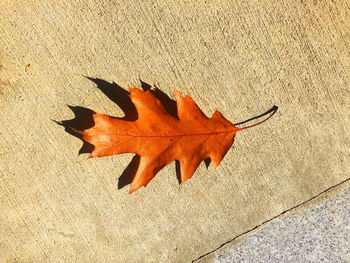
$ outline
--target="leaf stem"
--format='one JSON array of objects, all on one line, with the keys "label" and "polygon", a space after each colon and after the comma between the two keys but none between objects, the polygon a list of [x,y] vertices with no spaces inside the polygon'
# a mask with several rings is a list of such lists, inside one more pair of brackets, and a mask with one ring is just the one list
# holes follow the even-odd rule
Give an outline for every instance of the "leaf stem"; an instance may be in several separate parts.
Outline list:
[{"label": "leaf stem", "polygon": [[243,130],[246,129],[251,128],[260,124],[261,124],[266,121],[273,116],[276,112],[278,108],[278,106],[274,105],[273,107],[264,113],[255,117],[249,119],[242,122],[240,122],[233,125],[235,126],[240,125],[246,123],[255,119],[261,118],[262,117],[272,112],[272,113],[269,117],[264,120],[252,125],[246,127],[240,128],[239,129],[239,130]]}]

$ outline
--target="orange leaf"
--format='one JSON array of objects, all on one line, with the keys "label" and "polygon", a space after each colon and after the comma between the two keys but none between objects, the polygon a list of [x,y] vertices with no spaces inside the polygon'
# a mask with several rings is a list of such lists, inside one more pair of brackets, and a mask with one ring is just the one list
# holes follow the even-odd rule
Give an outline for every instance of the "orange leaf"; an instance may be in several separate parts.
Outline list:
[{"label": "orange leaf", "polygon": [[[178,160],[181,168],[181,184],[191,177],[201,162],[206,158],[210,158],[216,168],[232,145],[237,131],[255,126],[269,119],[245,128],[238,128],[224,118],[220,112],[216,111],[211,118],[207,118],[190,96],[182,98],[180,92],[175,90],[179,120],[169,114],[158,99],[154,97],[150,91],[142,91],[136,88],[129,88],[130,97],[136,108],[139,118],[135,121],[128,121],[102,114],[93,114],[95,125],[91,128],[78,132],[83,135],[83,139],[95,146],[90,157],[99,157],[125,153],[136,153],[141,157],[139,166],[130,188],[129,194],[143,186],[147,185],[161,169],[174,160]],[[264,114],[271,112],[275,113],[278,107],[274,106],[271,110]]]}]

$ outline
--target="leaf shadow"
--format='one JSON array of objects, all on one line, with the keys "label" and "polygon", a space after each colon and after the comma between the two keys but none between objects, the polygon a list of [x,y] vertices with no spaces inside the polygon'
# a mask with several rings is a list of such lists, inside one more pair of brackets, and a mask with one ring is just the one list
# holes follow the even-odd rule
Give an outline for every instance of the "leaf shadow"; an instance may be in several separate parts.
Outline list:
[{"label": "leaf shadow", "polygon": [[94,126],[93,114],[96,113],[92,110],[87,108],[76,106],[67,105],[73,113],[75,117],[73,118],[75,119],[59,121],[52,120],[55,122],[59,125],[60,125],[64,127],[66,132],[82,140],[83,144],[81,148],[78,153],[79,155],[85,153],[91,153],[94,148],[95,147],[91,144],[87,142],[82,139],[83,136],[79,133],[78,133],[74,130],[84,130],[90,128]]},{"label": "leaf shadow", "polygon": [[[109,83],[108,81],[101,79],[84,76],[89,80],[95,83],[97,88],[121,109],[124,113],[124,117],[116,117],[116,118],[128,121],[135,121],[138,117],[136,109],[129,96],[131,94],[115,82]],[[93,145],[83,140],[81,134],[76,132],[75,130],[84,130],[94,126],[93,114],[96,113],[92,110],[84,107],[67,105],[72,111],[74,115],[74,119],[59,121],[52,120],[59,125],[64,127],[66,132],[82,140],[83,144],[79,151],[79,155],[83,153],[91,153],[94,148]],[[140,79],[141,87],[144,91],[150,90],[151,93],[159,100],[170,115],[178,119],[176,101],[171,98],[157,87],[152,88],[152,85],[145,82]],[[135,176],[139,165],[140,159],[140,155],[135,155],[120,176],[118,180],[118,189],[120,189],[131,183]],[[180,183],[180,170],[177,168],[177,177]]]}]

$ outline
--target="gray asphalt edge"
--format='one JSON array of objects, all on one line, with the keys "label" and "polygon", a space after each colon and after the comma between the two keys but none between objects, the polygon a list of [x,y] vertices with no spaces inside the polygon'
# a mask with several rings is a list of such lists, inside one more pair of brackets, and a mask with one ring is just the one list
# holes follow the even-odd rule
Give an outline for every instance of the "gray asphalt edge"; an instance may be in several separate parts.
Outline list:
[{"label": "gray asphalt edge", "polygon": [[[336,189],[337,188],[339,188],[347,183],[350,183],[350,178],[347,178],[341,182],[330,187],[303,202],[292,207],[267,220],[264,221],[260,224],[255,226],[240,234],[235,236],[229,240],[224,242],[214,249],[206,253],[191,261],[192,263],[195,262],[199,262],[199,261],[203,262],[212,258],[218,252],[224,249],[224,248],[228,248],[235,241],[240,238],[246,237],[254,233],[260,229],[266,226],[273,221],[284,216],[289,213],[294,211],[295,210],[304,206],[318,198]],[[338,189],[340,190],[335,192],[337,193],[341,192],[342,189]],[[324,201],[322,198],[321,202]],[[309,207],[308,205],[306,208]]]}]

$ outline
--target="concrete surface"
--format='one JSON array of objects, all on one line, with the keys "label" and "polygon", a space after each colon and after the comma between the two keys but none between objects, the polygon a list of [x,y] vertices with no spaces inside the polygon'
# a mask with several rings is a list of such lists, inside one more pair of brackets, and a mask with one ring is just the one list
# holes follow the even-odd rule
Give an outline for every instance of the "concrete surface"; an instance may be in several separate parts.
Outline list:
[{"label": "concrete surface", "polygon": [[[212,250],[228,240],[307,200],[328,188],[349,178],[350,168],[350,110],[349,1],[343,1],[206,1],[156,1],[152,2],[110,1],[25,1],[2,0],[0,4],[0,168],[0,255],[3,262],[188,262]],[[173,87],[191,96],[209,117],[217,108],[228,119],[235,123],[260,114],[275,104],[280,107],[275,116],[263,125],[237,134],[234,145],[215,172],[202,164],[191,179],[179,187],[173,163],[164,169],[147,186],[129,196],[127,186],[118,190],[118,181],[132,158],[132,154],[86,160],[86,154],[78,155],[82,142],[53,122],[72,119],[74,115],[67,105],[79,106],[115,116],[123,116],[122,100],[116,105],[110,98],[118,99],[117,94],[125,94],[117,87],[140,86],[139,75],[145,82],[156,85],[173,99]],[[83,76],[102,79],[103,87]]]},{"label": "concrete surface", "polygon": [[260,231],[245,240],[233,248],[227,250],[218,254],[213,262],[217,263],[254,262],[324,262],[335,263],[350,262],[350,187],[348,190],[331,199],[320,204],[309,208],[301,214],[296,214],[292,213],[283,218],[274,221]]}]

